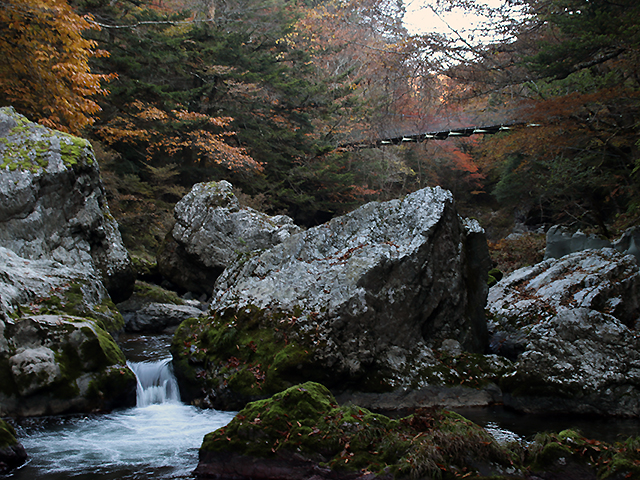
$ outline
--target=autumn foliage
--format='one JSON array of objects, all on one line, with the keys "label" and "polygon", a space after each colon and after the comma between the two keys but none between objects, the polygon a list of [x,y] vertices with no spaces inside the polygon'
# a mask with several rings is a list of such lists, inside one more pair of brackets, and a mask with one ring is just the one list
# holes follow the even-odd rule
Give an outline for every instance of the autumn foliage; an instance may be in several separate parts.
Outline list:
[{"label": "autumn foliage", "polygon": [[102,57],[107,55],[106,51],[98,49],[95,41],[84,38],[82,33],[88,30],[99,30],[98,26],[89,15],[81,16],[76,14],[64,0],[3,0],[0,5],[0,103],[6,105],[12,105],[21,112],[49,127],[68,132],[77,133],[94,122],[94,116],[100,109],[93,96],[107,93],[101,84],[116,77],[116,73],[104,74],[90,72],[89,60],[93,57]]}]

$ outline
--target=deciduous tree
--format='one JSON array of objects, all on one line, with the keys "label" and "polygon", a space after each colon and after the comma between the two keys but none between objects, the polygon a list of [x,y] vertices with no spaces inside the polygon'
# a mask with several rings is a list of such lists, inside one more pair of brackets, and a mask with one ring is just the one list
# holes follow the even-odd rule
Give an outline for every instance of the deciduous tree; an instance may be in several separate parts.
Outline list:
[{"label": "deciduous tree", "polygon": [[80,16],[74,12],[65,0],[0,0],[0,102],[5,105],[12,105],[22,113],[49,127],[78,134],[84,127],[92,124],[100,108],[94,96],[107,94],[103,84],[116,76],[112,73],[93,73],[88,62],[91,58],[108,56],[108,52],[97,48],[97,42],[84,37],[83,33],[88,30],[96,30],[100,28],[89,15]]}]

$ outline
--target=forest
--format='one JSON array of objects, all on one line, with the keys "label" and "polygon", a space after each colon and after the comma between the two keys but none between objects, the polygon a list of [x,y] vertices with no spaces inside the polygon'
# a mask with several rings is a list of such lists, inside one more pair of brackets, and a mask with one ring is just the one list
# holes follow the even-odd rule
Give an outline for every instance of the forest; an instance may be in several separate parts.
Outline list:
[{"label": "forest", "polygon": [[[488,20],[467,32],[409,34],[403,23],[405,4],[397,0],[0,0],[0,106],[12,106],[35,122],[90,139],[99,161],[111,209],[120,225],[126,246],[136,255],[151,257],[171,227],[173,206],[196,182],[230,180],[243,204],[268,213],[290,215],[299,225],[314,226],[369,201],[396,198],[427,186],[440,185],[454,192],[459,212],[479,219],[492,242],[497,242],[519,223],[531,231],[563,222],[611,238],[640,220],[640,5],[634,0],[507,0],[495,8],[473,0],[436,0],[430,6],[437,14],[456,9],[483,14]],[[382,138],[481,125],[509,125],[500,133],[369,148],[365,146]]]}]

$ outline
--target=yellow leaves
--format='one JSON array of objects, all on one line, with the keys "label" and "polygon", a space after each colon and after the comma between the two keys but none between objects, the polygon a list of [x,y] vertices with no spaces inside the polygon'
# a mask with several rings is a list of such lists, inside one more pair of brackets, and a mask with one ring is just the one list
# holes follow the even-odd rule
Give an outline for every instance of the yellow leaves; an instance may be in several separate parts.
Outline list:
[{"label": "yellow leaves", "polygon": [[112,74],[92,74],[88,64],[89,58],[109,55],[103,50],[94,50],[97,45],[95,41],[83,38],[83,32],[90,29],[99,30],[98,26],[89,15],[82,17],[74,13],[65,0],[5,0],[0,11],[0,53],[3,59],[0,69],[0,99],[5,103],[13,104],[18,110],[38,119],[44,125],[77,134],[84,127],[94,122],[92,115],[100,110],[98,104],[86,97],[107,94],[106,90],[100,84],[116,77]]}]

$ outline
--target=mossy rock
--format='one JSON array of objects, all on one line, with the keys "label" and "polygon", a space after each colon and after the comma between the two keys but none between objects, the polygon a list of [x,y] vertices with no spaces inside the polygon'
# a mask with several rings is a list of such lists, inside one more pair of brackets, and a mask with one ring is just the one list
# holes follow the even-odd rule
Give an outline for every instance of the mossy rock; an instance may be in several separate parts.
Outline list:
[{"label": "mossy rock", "polygon": [[134,295],[146,303],[156,302],[159,303],[168,303],[178,305],[183,305],[184,301],[174,292],[163,288],[159,286],[141,281],[137,281],[134,288]]},{"label": "mossy rock", "polygon": [[1,449],[15,445],[18,443],[16,436],[16,432],[14,428],[4,420],[0,419],[0,449]]},{"label": "mossy rock", "polygon": [[317,383],[307,382],[290,388],[267,399],[248,404],[227,426],[206,435],[200,450],[201,462],[196,473],[206,474],[209,468],[225,468],[236,461],[243,462],[247,459],[262,459],[268,467],[271,461],[281,464],[283,460],[292,459],[291,464],[312,466],[331,472],[319,478],[349,478],[350,473],[360,475],[365,471],[379,478],[476,478],[480,475],[498,479],[499,471],[509,469],[515,472],[521,453],[501,446],[482,428],[454,413],[435,409],[422,409],[403,419],[392,419],[353,405],[338,406],[328,389]]},{"label": "mossy rock", "polygon": [[630,437],[625,441],[612,444],[584,437],[581,433],[575,430],[565,430],[558,433],[543,433],[536,435],[533,442],[528,447],[526,464],[530,472],[535,473],[554,474],[556,479],[565,473],[573,478],[596,479],[600,480],[611,479],[640,478],[640,437]]},{"label": "mossy rock", "polygon": [[50,315],[41,315],[21,318],[7,325],[4,332],[8,347],[6,354],[0,356],[0,391],[3,395],[3,403],[0,407],[0,413],[7,415],[30,416],[82,411],[108,410],[121,406],[132,406],[135,402],[136,378],[126,365],[126,358],[109,333],[102,329],[98,322],[77,317]]},{"label": "mossy rock", "polygon": [[31,307],[21,307],[21,310],[27,313],[36,313],[46,315],[69,315],[77,317],[82,317],[97,322],[100,327],[110,333],[121,332],[124,328],[124,319],[111,299],[106,295],[100,304],[96,305],[90,305],[85,298],[82,283],[74,282],[60,288],[56,292],[33,303]]},{"label": "mossy rock", "polygon": [[[247,402],[267,397],[303,381],[316,381],[335,391],[353,391],[382,394],[394,390],[395,373],[373,366],[358,376],[340,376],[314,355],[325,345],[315,337],[315,331],[301,328],[296,325],[300,312],[285,312],[248,306],[238,310],[230,309],[207,316],[186,320],[175,332],[171,349],[174,360],[174,367],[184,400],[215,408],[236,410],[244,407]],[[448,386],[481,389],[498,382],[501,377],[512,370],[513,366],[508,360],[497,357],[463,352],[455,357],[443,352],[436,352],[427,360],[418,352],[407,355],[401,375],[415,379],[409,387],[417,389],[424,385]]]},{"label": "mossy rock", "polygon": [[313,348],[307,340],[292,328],[296,317],[282,313],[262,310],[254,307],[247,307],[239,311],[227,311],[212,316],[189,319],[182,323],[174,334],[171,350],[174,358],[174,368],[181,390],[187,400],[194,400],[204,390],[215,399],[210,407],[233,409],[242,408],[249,401],[267,397],[304,380],[324,380],[331,375],[326,369],[320,369],[313,361]]},{"label": "mossy rock", "polygon": [[20,466],[26,462],[27,456],[25,449],[18,441],[16,437],[16,433],[13,427],[1,419],[0,420],[0,475],[3,475]]}]

